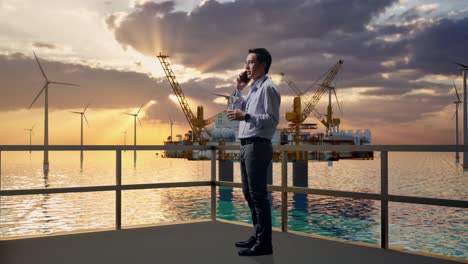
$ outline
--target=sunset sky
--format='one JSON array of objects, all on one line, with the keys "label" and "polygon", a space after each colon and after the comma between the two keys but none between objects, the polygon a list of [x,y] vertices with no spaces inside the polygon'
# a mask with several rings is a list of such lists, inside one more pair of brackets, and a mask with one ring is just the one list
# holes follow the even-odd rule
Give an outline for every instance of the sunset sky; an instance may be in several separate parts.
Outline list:
[{"label": "sunset sky", "polygon": [[[340,59],[344,59],[343,71],[337,79],[336,90],[343,113],[334,105],[335,112],[341,119],[341,129],[371,129],[374,144],[453,144],[455,140],[454,99],[453,80],[462,93],[462,79],[454,61],[468,64],[468,0],[384,0],[374,1],[352,0],[214,0],[210,1],[188,0],[166,1],[122,0],[111,1],[47,0],[0,0],[0,144],[29,144],[29,134],[24,129],[34,126],[33,144],[43,144],[44,114],[44,98],[42,94],[32,108],[28,108],[43,85],[44,80],[34,59],[33,50],[37,54],[50,80],[77,83],[80,87],[49,85],[49,144],[80,144],[80,116],[69,111],[81,111],[91,101],[87,114],[90,126],[85,128],[85,144],[123,144],[123,131],[128,130],[127,144],[133,144],[133,118],[123,113],[134,113],[143,105],[140,117],[143,127],[138,127],[138,144],[161,144],[169,134],[169,115],[180,125],[174,126],[174,135],[186,133],[189,127],[156,56],[160,52],[169,55],[175,73],[194,112],[199,104],[205,107],[205,119],[225,109],[225,99],[215,97],[212,93],[230,94],[234,88],[236,75],[241,71],[249,48],[264,47],[270,50],[273,60],[270,74],[282,95],[280,127],[286,127],[285,112],[292,110],[293,93],[281,79],[279,73],[284,72],[302,89],[309,88],[312,83]],[[318,106],[318,112],[326,112],[326,96]],[[317,132],[324,132],[324,127],[320,124]],[[319,123],[311,117],[306,122]],[[462,123],[460,106],[460,128]]]}]

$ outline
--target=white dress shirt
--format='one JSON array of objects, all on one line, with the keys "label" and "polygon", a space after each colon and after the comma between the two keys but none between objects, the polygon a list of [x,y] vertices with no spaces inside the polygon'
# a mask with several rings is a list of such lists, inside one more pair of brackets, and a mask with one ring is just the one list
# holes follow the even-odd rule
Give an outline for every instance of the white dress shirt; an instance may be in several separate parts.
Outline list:
[{"label": "white dress shirt", "polygon": [[242,91],[236,89],[233,95],[233,105],[234,109],[239,109],[249,114],[250,118],[246,121],[240,121],[238,138],[240,139],[244,138],[259,137],[268,139],[272,139],[279,121],[279,111],[281,99],[280,94],[266,74],[253,83],[247,95],[242,97]]}]

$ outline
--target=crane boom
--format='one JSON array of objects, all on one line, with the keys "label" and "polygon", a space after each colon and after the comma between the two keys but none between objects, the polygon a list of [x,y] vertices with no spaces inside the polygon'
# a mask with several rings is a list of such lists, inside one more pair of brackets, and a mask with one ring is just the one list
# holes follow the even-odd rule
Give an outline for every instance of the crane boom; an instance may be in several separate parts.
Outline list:
[{"label": "crane boom", "polygon": [[[307,99],[309,98],[306,98],[297,86],[293,81],[289,79],[285,73],[281,73],[279,74],[283,77],[282,78],[288,85],[296,94],[298,96],[302,98],[306,103],[306,105],[310,104],[310,100]],[[321,115],[314,107],[312,111],[312,112],[317,119],[319,120],[321,119]]]},{"label": "crane boom", "polygon": [[342,63],[343,65],[343,60],[339,60],[327,73],[325,78],[321,84],[319,85],[319,89],[315,92],[311,100],[307,102],[305,107],[303,111],[302,112],[302,116],[301,118],[303,122],[312,112],[314,110],[320,99],[327,89],[328,89],[332,88],[331,84],[341,69]]},{"label": "crane boom", "polygon": [[168,58],[170,56],[163,55],[160,53],[157,57],[159,60],[165,73],[172,88],[177,98],[187,120],[194,134],[194,140],[202,141],[201,128],[197,126],[193,123],[196,119],[196,118],[190,107],[182,90],[171,68]]},{"label": "crane boom", "polygon": [[282,78],[288,85],[296,94],[297,96],[301,96],[302,94],[302,93],[298,87],[297,87],[295,83],[288,78],[285,73],[281,72],[280,74],[282,77]]}]

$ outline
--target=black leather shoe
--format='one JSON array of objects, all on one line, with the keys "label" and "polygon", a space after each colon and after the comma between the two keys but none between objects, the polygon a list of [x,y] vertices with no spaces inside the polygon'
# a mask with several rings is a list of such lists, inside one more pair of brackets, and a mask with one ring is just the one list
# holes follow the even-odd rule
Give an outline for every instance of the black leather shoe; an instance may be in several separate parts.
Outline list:
[{"label": "black leather shoe", "polygon": [[238,255],[241,256],[255,256],[266,255],[270,255],[273,253],[273,249],[271,245],[267,246],[263,246],[259,244],[255,244],[252,248],[249,248],[238,251]]},{"label": "black leather shoe", "polygon": [[252,248],[250,247],[254,246],[257,241],[256,237],[252,236],[247,240],[245,241],[236,242],[235,245],[237,247],[248,248]]}]

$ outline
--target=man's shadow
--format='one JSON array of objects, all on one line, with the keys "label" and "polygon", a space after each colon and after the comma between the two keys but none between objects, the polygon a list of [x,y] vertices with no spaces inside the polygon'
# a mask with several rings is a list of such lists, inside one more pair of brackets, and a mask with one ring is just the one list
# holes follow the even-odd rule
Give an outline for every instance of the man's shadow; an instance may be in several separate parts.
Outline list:
[{"label": "man's shadow", "polygon": [[256,263],[263,264],[272,264],[276,263],[274,261],[273,255],[265,255],[267,256],[262,256],[250,257],[251,260]]}]

